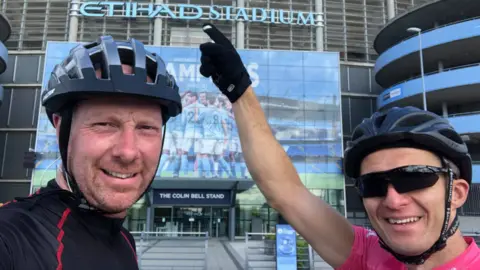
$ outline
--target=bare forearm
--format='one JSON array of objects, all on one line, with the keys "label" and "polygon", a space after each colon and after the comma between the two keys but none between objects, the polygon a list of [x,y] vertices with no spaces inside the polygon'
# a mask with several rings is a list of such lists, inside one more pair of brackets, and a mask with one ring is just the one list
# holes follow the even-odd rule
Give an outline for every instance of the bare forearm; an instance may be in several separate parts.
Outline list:
[{"label": "bare forearm", "polygon": [[291,187],[296,186],[298,187],[303,185],[300,180],[296,171],[289,159],[283,148],[274,137],[269,126],[264,113],[251,87],[240,98],[233,104],[233,108],[238,129],[243,153],[248,169],[257,184],[264,195],[270,203],[276,203],[280,196],[284,195],[284,191],[290,190]]},{"label": "bare forearm", "polygon": [[325,202],[313,195],[302,183],[293,165],[283,148],[273,136],[263,111],[251,88],[233,105],[236,122],[239,132],[244,157],[248,168],[255,182],[271,206],[282,214],[297,231],[310,243],[326,262],[335,267],[342,265],[348,258],[353,241],[353,229],[347,220]]}]

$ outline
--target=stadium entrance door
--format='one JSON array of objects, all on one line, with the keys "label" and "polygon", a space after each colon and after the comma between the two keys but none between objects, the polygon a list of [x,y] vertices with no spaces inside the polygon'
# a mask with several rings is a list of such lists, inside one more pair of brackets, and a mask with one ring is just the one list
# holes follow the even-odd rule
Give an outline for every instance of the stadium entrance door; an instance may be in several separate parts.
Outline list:
[{"label": "stadium entrance door", "polygon": [[219,238],[228,237],[229,215],[229,207],[205,206],[172,206],[170,207],[156,207],[154,211],[154,230],[160,232],[179,232],[185,235],[185,233],[201,233],[208,232],[209,237]]}]

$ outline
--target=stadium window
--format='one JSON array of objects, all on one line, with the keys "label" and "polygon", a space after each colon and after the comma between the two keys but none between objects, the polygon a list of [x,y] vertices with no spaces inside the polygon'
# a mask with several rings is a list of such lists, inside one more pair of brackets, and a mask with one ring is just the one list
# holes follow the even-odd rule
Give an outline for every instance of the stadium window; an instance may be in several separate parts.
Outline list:
[{"label": "stadium window", "polygon": [[206,42],[210,41],[209,37],[205,34],[201,28],[183,27],[171,27],[170,42],[170,46],[196,46]]}]

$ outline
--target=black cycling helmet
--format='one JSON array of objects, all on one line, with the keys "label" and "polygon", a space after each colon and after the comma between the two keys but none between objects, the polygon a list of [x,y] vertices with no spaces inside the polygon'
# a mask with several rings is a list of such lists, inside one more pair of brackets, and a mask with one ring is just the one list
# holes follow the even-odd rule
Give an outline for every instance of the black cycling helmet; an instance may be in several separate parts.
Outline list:
[{"label": "black cycling helmet", "polygon": [[[42,94],[42,105],[45,106],[48,117],[52,122],[52,114],[61,111],[65,106],[77,101],[86,95],[129,95],[143,97],[158,101],[162,108],[163,120],[164,125],[170,117],[174,117],[180,113],[182,109],[178,87],[173,76],[168,73],[164,61],[154,53],[147,51],[142,43],[132,38],[127,42],[117,42],[110,36],[101,36],[97,41],[89,44],[82,44],[73,48],[65,60],[55,66],[49,80],[47,88]],[[123,74],[122,64],[133,66],[133,74]],[[97,78],[95,70],[100,68],[102,72],[102,78]],[[152,79],[153,83],[147,82],[147,76]]]},{"label": "black cycling helmet", "polygon": [[[174,117],[181,113],[182,107],[179,89],[173,76],[167,72],[165,63],[159,56],[146,50],[142,43],[134,39],[124,42],[115,41],[111,36],[101,36],[96,42],[78,45],[71,50],[69,54],[61,63],[56,65],[51,74],[47,87],[42,94],[42,103],[50,120],[53,124],[53,114],[58,114],[62,118],[59,135],[59,149],[62,161],[63,174],[72,191],[80,201],[81,206],[101,212],[106,212],[99,209],[95,209],[88,203],[79,189],[77,184],[67,167],[67,154],[73,110],[75,106],[80,100],[97,95],[110,96],[116,95],[141,97],[158,103],[162,110],[164,131],[169,118]],[[122,64],[133,66],[132,74],[123,74]],[[97,78],[95,70],[101,69],[101,78]],[[147,82],[147,75],[153,81]]]},{"label": "black cycling helmet", "polygon": [[344,158],[345,173],[348,177],[355,178],[359,176],[361,162],[368,155],[381,149],[404,146],[409,146],[428,150],[453,162],[460,170],[460,177],[471,183],[472,179],[472,163],[467,146],[460,136],[450,124],[448,120],[433,113],[409,106],[401,108],[394,107],[384,112],[376,112],[369,118],[364,120],[355,129],[352,136],[351,141],[347,142],[347,147],[345,151]]},{"label": "black cycling helmet", "polygon": [[[472,179],[472,166],[471,159],[466,145],[458,134],[446,119],[430,112],[413,107],[394,107],[384,112],[377,112],[357,126],[353,133],[351,141],[347,143],[347,148],[344,155],[344,168],[346,176],[353,178],[358,178],[362,160],[368,155],[378,150],[396,147],[412,147],[430,151],[436,154],[443,160],[447,159],[455,164],[460,170],[459,177],[471,183]],[[445,216],[439,238],[431,248],[416,256],[407,256],[395,253],[379,236],[380,245],[400,261],[409,264],[422,264],[434,253],[443,249],[446,245],[447,239],[455,233],[460,225],[456,216],[450,227],[448,225],[450,218],[453,180],[454,176],[452,169],[447,167],[449,171],[445,205]]]}]

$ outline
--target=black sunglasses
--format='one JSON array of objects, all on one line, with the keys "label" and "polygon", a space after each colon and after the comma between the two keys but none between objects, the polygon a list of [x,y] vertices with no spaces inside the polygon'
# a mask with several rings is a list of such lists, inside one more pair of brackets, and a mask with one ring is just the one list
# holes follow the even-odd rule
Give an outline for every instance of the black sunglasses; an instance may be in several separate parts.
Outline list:
[{"label": "black sunglasses", "polygon": [[431,187],[439,180],[439,173],[451,173],[453,176],[451,169],[437,167],[424,165],[410,165],[408,166],[399,167],[388,171],[376,172],[363,175],[355,179],[355,185],[361,197],[365,198],[378,197],[382,197],[386,196],[389,184],[392,184],[395,189],[398,193],[404,193]]}]

